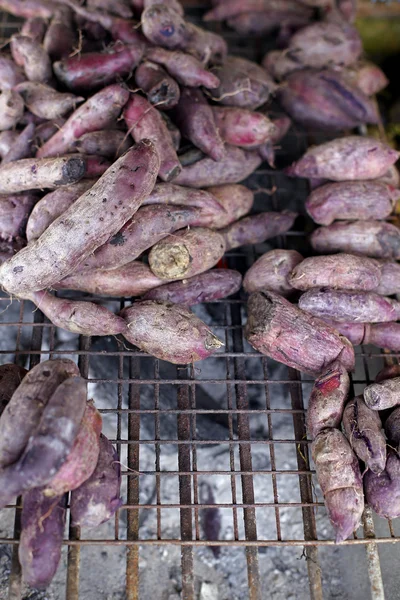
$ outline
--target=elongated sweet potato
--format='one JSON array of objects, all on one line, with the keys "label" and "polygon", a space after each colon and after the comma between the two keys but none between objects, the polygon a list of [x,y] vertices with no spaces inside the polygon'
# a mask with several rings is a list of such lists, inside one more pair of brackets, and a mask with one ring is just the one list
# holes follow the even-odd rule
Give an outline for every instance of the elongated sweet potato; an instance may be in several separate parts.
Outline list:
[{"label": "elongated sweet potato", "polygon": [[386,459],[386,441],[382,431],[382,424],[378,412],[370,409],[365,403],[362,396],[358,396],[348,402],[343,413],[343,424],[344,432],[352,448],[360,460],[364,462],[367,468],[375,473],[379,473],[385,469]]},{"label": "elongated sweet potato", "polygon": [[210,229],[197,227],[192,229],[179,231],[163,239],[152,248],[149,255],[149,263],[152,271],[158,278],[170,280],[179,280],[188,278],[206,271],[216,265],[225,253],[225,242],[223,236],[219,233]]},{"label": "elongated sweet potato", "polygon": [[[37,241],[31,244],[12,259],[0,267],[0,283],[11,293],[21,294],[44,289],[56,283],[75,270],[82,261],[121,229],[122,225],[136,212],[142,201],[152,190],[158,173],[159,161],[154,145],[147,139],[132,148],[114,163],[106,173],[62,215],[51,224]],[[63,244],[55,244],[53,240],[64,240]]]},{"label": "elongated sweet potato", "polygon": [[400,377],[396,377],[376,383],[376,382],[369,385],[364,389],[364,399],[368,407],[374,410],[382,410],[396,406],[400,403],[400,397],[399,393],[400,387]]},{"label": "elongated sweet potato", "polygon": [[65,118],[59,118],[53,121],[46,121],[36,127],[35,132],[35,144],[37,148],[41,147],[44,143],[54,135],[65,123]]},{"label": "elongated sweet potato", "polygon": [[177,364],[185,364],[205,359],[219,349],[223,344],[202,321],[184,306],[167,302],[148,300],[142,300],[125,309],[120,313],[127,323],[127,330],[123,335],[130,342],[142,350],[162,360]]},{"label": "elongated sweet potato", "polygon": [[226,185],[213,186],[206,189],[207,192],[211,194],[217,199],[219,204],[225,211],[219,211],[212,217],[208,220],[203,220],[203,224],[212,228],[220,229],[229,225],[249,213],[253,205],[254,199],[254,194],[248,187],[238,184],[224,184]]},{"label": "elongated sweet potato", "polygon": [[18,65],[23,67],[26,77],[31,81],[46,82],[50,80],[52,76],[52,69],[50,59],[47,53],[39,43],[31,38],[17,34],[14,34],[11,38],[10,45],[12,54],[15,61]]},{"label": "elongated sweet potato", "polygon": [[288,283],[293,287],[300,290],[305,291],[315,288],[329,288],[343,290],[360,290],[365,291],[374,290],[379,285],[381,278],[381,269],[378,261],[366,257],[347,254],[341,254],[311,257],[305,259],[294,267],[288,278]]},{"label": "elongated sweet potato", "polygon": [[354,349],[347,339],[339,335],[337,331],[322,321],[313,317],[298,308],[276,293],[269,291],[251,293],[248,302],[248,320],[244,331],[246,339],[257,350],[284,364],[313,375],[320,375],[333,361],[337,360],[350,372],[354,367]]},{"label": "elongated sweet potato", "polygon": [[277,29],[281,28],[280,31],[281,36],[291,34],[292,29],[296,29],[308,25],[310,21],[309,14],[307,14],[304,5],[297,3],[298,12],[287,10],[284,5],[279,8],[266,12],[258,12],[256,11],[243,13],[231,18],[227,21],[228,25],[241,35],[250,35],[254,34],[259,35],[272,32]]},{"label": "elongated sweet potato", "polygon": [[37,157],[54,156],[68,150],[74,142],[84,134],[89,132],[103,129],[113,124],[128,100],[129,96],[129,91],[117,83],[105,88],[91,97],[71,115],[64,125],[38,150]]},{"label": "elongated sweet potato", "polygon": [[21,532],[18,555],[22,570],[22,577],[25,583],[36,589],[45,589],[51,582],[59,565],[66,518],[66,496],[47,498],[43,495],[41,488],[28,491],[23,497],[23,505],[21,517]]},{"label": "elongated sweet potato", "polygon": [[348,396],[350,385],[350,380],[346,368],[339,362],[334,362],[318,377],[314,383],[309,400],[307,411],[307,431],[311,438],[315,439],[319,432],[328,428],[339,428],[342,420],[344,406]]},{"label": "elongated sweet potato", "polygon": [[62,10],[56,10],[47,29],[43,42],[43,47],[53,61],[56,60],[56,61],[68,56],[73,52],[77,41],[76,28],[72,21],[72,15],[70,10],[66,6],[62,6]]},{"label": "elongated sweet potato", "polygon": [[310,236],[310,243],[314,250],[320,253],[342,252],[359,254],[371,257],[382,258],[396,259],[400,258],[400,230],[393,224],[381,221],[344,221],[342,222],[336,222],[329,226],[317,228]]},{"label": "elongated sweet potato", "polygon": [[138,261],[133,261],[119,268],[107,270],[97,269],[84,270],[75,272],[53,286],[57,289],[67,289],[80,291],[102,296],[121,297],[125,297],[140,296],[149,290],[165,284],[165,280],[155,276],[147,265]]},{"label": "elongated sweet potato", "polygon": [[165,284],[147,292],[144,296],[144,300],[150,300],[165,301],[186,306],[190,306],[204,302],[212,302],[219,299],[224,298],[237,292],[241,286],[242,278],[239,272],[229,269],[212,269],[190,278]]},{"label": "elongated sweet potato", "polygon": [[132,144],[130,140],[123,131],[117,129],[113,130],[106,130],[97,131],[86,133],[73,143],[73,148],[80,153],[90,155],[94,155],[106,157],[114,160],[126,152]]},{"label": "elongated sweet potato", "polygon": [[260,13],[273,11],[279,9],[288,12],[293,11],[294,13],[303,11],[311,16],[309,9],[303,6],[299,6],[298,2],[291,0],[251,0],[244,3],[239,0],[225,0],[222,2],[215,3],[215,6],[203,16],[205,21],[220,20],[230,19],[238,15],[250,12],[258,12]]},{"label": "elongated sweet potato", "polygon": [[37,200],[37,196],[31,192],[21,192],[23,193],[7,196],[0,196],[0,238],[11,241],[13,238],[20,237],[25,238],[25,231],[29,215],[34,205]]},{"label": "elongated sweet potato", "polygon": [[277,129],[272,121],[264,114],[237,107],[225,107],[213,106],[212,109],[214,116],[215,123],[223,140],[227,143],[232,145],[250,149],[259,146],[272,138]]},{"label": "elongated sweet potato", "polygon": [[[219,220],[227,218],[226,210],[217,198],[212,192],[168,183],[157,183],[148,197],[144,199],[142,205],[159,204],[174,205],[199,208],[203,215],[209,215],[211,219]],[[223,188],[220,185],[218,189]]]},{"label": "elongated sweet potato", "polygon": [[31,112],[37,116],[47,120],[52,120],[61,117],[76,107],[76,105],[84,100],[84,98],[68,93],[59,93],[51,87],[42,83],[36,82],[31,82],[27,81],[19,84],[14,88],[22,97],[26,106]]},{"label": "elongated sweet potato", "polygon": [[10,129],[15,127],[21,119],[24,111],[24,103],[20,95],[15,91],[5,89],[0,95],[0,129],[1,131]]},{"label": "elongated sweet potato", "polygon": [[9,13],[15,16],[25,18],[40,17],[47,19],[51,17],[55,9],[55,3],[51,0],[0,0],[0,8],[4,11]]},{"label": "elongated sweet potato", "polygon": [[216,89],[219,85],[219,80],[217,76],[203,67],[200,61],[193,56],[180,51],[170,51],[163,48],[156,47],[147,48],[145,55],[147,59],[165,67],[169,74],[181,84],[190,87],[198,87],[202,86],[208,89]]},{"label": "elongated sweet potato", "polygon": [[213,111],[201,90],[187,87],[181,90],[180,100],[174,112],[174,118],[183,136],[188,139],[197,147],[216,161],[223,159],[225,155],[225,148],[215,121]]},{"label": "elongated sweet potato", "polygon": [[321,186],[312,192],[306,202],[306,210],[313,220],[320,225],[330,225],[335,220],[377,220],[384,219],[389,216],[400,196],[399,190],[380,182],[370,181],[366,182],[350,181],[351,182],[329,183]]},{"label": "elongated sweet potato", "polygon": [[121,472],[118,455],[110,441],[102,434],[100,436],[100,451],[98,461],[94,471],[89,479],[78,488],[72,492],[70,506],[72,523],[76,526],[87,527],[94,527],[98,526],[111,518],[121,505],[123,500],[120,498],[121,476]]},{"label": "elongated sweet potato", "polygon": [[380,68],[380,67],[368,61],[362,61],[357,64],[352,65],[346,69],[346,75],[350,81],[354,82],[362,92],[368,96],[371,96],[383,90],[389,83],[385,73]]},{"label": "elongated sweet potato", "polygon": [[227,250],[236,248],[245,245],[262,243],[268,239],[284,233],[292,227],[297,215],[291,212],[264,212],[241,219],[233,223],[220,231],[225,240]]},{"label": "elongated sweet potato", "polygon": [[372,324],[366,327],[364,339],[364,343],[374,344],[380,348],[384,348],[396,352],[400,352],[400,323],[393,322],[391,323],[382,323]]},{"label": "elongated sweet potato", "polygon": [[0,417],[15,391],[17,389],[27,372],[25,369],[15,364],[5,364],[0,366]]},{"label": "elongated sweet potato", "polygon": [[159,177],[165,181],[169,181],[177,177],[181,170],[180,164],[170,136],[164,121],[158,111],[144,98],[136,94],[131,94],[130,98],[124,110],[124,118],[129,132],[135,141],[139,142],[144,139],[150,139],[153,143],[158,153],[160,160]]},{"label": "elongated sweet potato", "polygon": [[169,109],[174,107],[178,103],[180,95],[180,90],[178,85],[174,79],[159,65],[153,62],[146,60],[139,65],[135,72],[135,82],[146,94],[147,98],[153,105],[157,105],[164,109]]},{"label": "elongated sweet potato", "polygon": [[4,157],[1,163],[3,165],[11,162],[16,161],[33,156],[34,152],[34,148],[35,126],[33,123],[29,123],[19,134],[15,141],[13,145]]},{"label": "elongated sweet potato", "polygon": [[363,484],[358,461],[344,435],[338,429],[327,429],[321,431],[314,440],[312,446],[312,455],[316,468],[317,478],[324,496],[325,505],[331,522],[336,532],[336,543],[346,540],[360,524],[364,506]]},{"label": "elongated sweet potato", "polygon": [[133,15],[132,10],[127,0],[87,0],[87,6],[94,9],[109,12],[123,18],[131,18]]},{"label": "elongated sweet potato", "polygon": [[269,290],[285,296],[290,295],[294,291],[293,287],[289,282],[289,277],[294,268],[303,261],[303,257],[296,251],[290,250],[275,249],[263,254],[250,268],[246,273],[243,282],[243,286],[246,292],[250,293],[258,291]]},{"label": "elongated sweet potato", "polygon": [[400,153],[383,143],[373,138],[358,136],[345,136],[311,148],[295,163],[286,170],[287,174],[300,177],[319,178],[325,178],[335,181],[366,180],[380,178],[398,159]]},{"label": "elongated sweet potato", "polygon": [[206,157],[191,165],[183,168],[182,171],[174,181],[180,185],[199,188],[230,183],[238,183],[242,181],[257,169],[262,161],[258,153],[253,151],[247,151],[237,147],[226,145],[225,157],[217,162],[210,158]]},{"label": "elongated sweet potato", "polygon": [[385,470],[381,473],[377,474],[371,471],[367,472],[364,477],[365,497],[366,501],[380,517],[389,518],[397,518],[400,514],[400,459],[396,452],[389,450]]},{"label": "elongated sweet potato", "polygon": [[375,292],[383,295],[388,296],[400,293],[400,264],[396,262],[383,260],[380,262],[381,278],[379,284],[375,289]]},{"label": "elongated sweet potato", "polygon": [[12,89],[16,85],[25,80],[25,78],[21,68],[17,66],[10,56],[6,54],[0,54],[0,91],[8,90]]}]

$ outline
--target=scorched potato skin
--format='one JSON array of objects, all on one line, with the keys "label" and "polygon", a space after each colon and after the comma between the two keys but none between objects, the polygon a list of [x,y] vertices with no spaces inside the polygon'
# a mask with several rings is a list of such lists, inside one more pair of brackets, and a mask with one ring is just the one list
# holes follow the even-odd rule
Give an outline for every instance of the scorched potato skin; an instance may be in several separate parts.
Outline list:
[{"label": "scorched potato skin", "polygon": [[[38,239],[0,267],[0,283],[8,292],[18,295],[44,289],[53,285],[77,269],[80,263],[96,249],[119,231],[124,224],[136,211],[143,200],[153,189],[159,169],[159,159],[154,145],[147,139],[132,148],[112,165],[103,176],[64,213],[54,221]],[[58,240],[63,240],[62,246]]]},{"label": "scorched potato skin", "polygon": [[293,287],[290,283],[290,274],[296,266],[304,260],[298,252],[293,250],[275,249],[262,255],[258,260],[256,260],[244,276],[243,285],[245,291],[249,293],[258,291],[269,290],[285,296],[290,295],[294,291]]},{"label": "scorched potato skin", "polygon": [[314,439],[321,430],[328,428],[338,428],[341,422],[345,403],[349,394],[350,382],[349,376],[344,366],[338,362],[334,362],[315,380],[311,393],[307,410],[307,430],[310,437]]},{"label": "scorched potato skin", "polygon": [[233,223],[220,231],[225,240],[227,250],[233,249],[244,245],[257,244],[262,243],[268,239],[286,232],[292,227],[297,215],[291,212],[264,212],[254,215],[248,216]]},{"label": "scorched potato skin", "polygon": [[373,383],[367,386],[364,390],[364,399],[367,406],[374,410],[383,410],[394,407],[400,404],[400,377],[394,377],[377,383]]},{"label": "scorched potato skin", "polygon": [[385,470],[378,474],[371,471],[367,471],[364,477],[365,497],[367,503],[371,506],[378,516],[385,518],[396,518],[400,516],[400,460],[397,454],[389,449]]},{"label": "scorched potato skin", "polygon": [[186,364],[205,359],[219,349],[223,344],[202,321],[184,306],[167,302],[147,300],[142,300],[125,309],[120,313],[127,323],[127,331],[123,334],[127,340],[152,356],[176,364]]},{"label": "scorched potato skin", "polygon": [[336,360],[340,361],[347,370],[352,371],[354,367],[354,349],[347,339],[339,335],[337,331],[319,319],[315,318],[301,310],[276,293],[268,291],[251,293],[248,302],[248,320],[244,331],[247,341],[258,351],[282,363],[306,373],[316,376],[320,375],[330,364]]},{"label": "scorched potato skin", "polygon": [[27,370],[15,364],[5,364],[0,366],[0,417],[15,391],[17,389],[27,372]]},{"label": "scorched potato skin", "polygon": [[332,524],[336,532],[336,542],[338,543],[348,538],[359,526],[364,507],[363,483],[358,461],[344,435],[337,429],[324,429],[318,434],[311,446],[313,459],[316,468],[317,478],[324,496],[325,505]]}]

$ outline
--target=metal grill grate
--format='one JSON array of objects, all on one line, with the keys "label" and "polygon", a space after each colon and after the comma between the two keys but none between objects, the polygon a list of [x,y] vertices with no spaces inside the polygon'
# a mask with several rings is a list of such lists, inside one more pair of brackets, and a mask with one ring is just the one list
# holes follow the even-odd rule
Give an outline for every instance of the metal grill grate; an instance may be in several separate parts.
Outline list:
[{"label": "metal grill grate", "polygon": [[[77,337],[60,332],[29,302],[13,303],[3,294],[0,298],[0,361],[32,366],[49,357],[68,356],[76,360],[95,397],[105,399],[100,408],[108,435],[117,446],[122,464],[126,502],[116,516],[114,525],[97,533],[70,527],[65,544],[68,548],[67,571],[65,587],[68,600],[84,597],[79,591],[87,573],[80,571],[81,553],[87,546],[126,547],[126,597],[130,600],[138,599],[143,570],[140,566],[141,555],[148,546],[180,549],[181,586],[183,600],[198,598],[196,566],[200,552],[222,551],[221,559],[215,559],[216,570],[235,547],[241,551],[240,569],[247,563],[247,591],[237,597],[261,600],[265,583],[262,559],[269,548],[279,547],[280,553],[291,547],[300,559],[302,548],[310,584],[310,597],[314,600],[323,598],[323,583],[338,556],[351,559],[358,545],[366,546],[366,560],[360,559],[365,580],[370,579],[372,598],[383,598],[381,571],[377,546],[400,541],[400,534],[391,522],[379,521],[379,534],[375,537],[373,520],[369,510],[365,511],[364,530],[338,548],[334,546],[321,495],[313,486],[304,415],[312,380],[257,354],[244,339],[241,331],[245,321],[244,296],[240,295],[197,309],[226,343],[221,352],[194,367],[176,367],[159,361],[129,347],[122,339]],[[277,171],[263,167],[249,178],[248,184],[256,193],[255,211],[293,209],[301,213],[307,190],[304,182],[290,180]],[[259,255],[275,246],[297,249],[307,255],[308,251],[305,233],[311,229],[311,224],[302,213],[296,223],[297,229],[268,244],[228,253],[225,264],[244,273]],[[353,381],[355,392],[371,380],[385,362],[397,360],[396,355],[380,353],[376,348],[357,348],[357,366]],[[1,532],[0,543],[13,546],[10,583],[10,598],[19,598],[21,590],[17,552],[20,512],[13,506],[4,510],[15,512],[15,527],[6,535]],[[240,40],[230,31],[229,39],[233,49],[257,59],[268,44]],[[287,162],[304,151],[307,141],[295,131],[287,140],[281,154]],[[2,14],[0,25],[4,40],[18,28],[18,22]],[[219,518],[229,524],[222,528],[224,539],[215,539],[215,531],[206,526]],[[124,306],[124,300],[98,298],[115,312]],[[200,13],[200,7],[192,2],[190,10],[195,19]],[[212,495],[203,495],[204,483]],[[74,298],[88,297],[84,294],[73,294]]]}]

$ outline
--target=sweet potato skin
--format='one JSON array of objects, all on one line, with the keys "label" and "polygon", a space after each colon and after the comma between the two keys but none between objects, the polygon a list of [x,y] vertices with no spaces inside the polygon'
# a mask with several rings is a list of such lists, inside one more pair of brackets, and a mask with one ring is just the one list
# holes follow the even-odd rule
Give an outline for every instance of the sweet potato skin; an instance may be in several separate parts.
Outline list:
[{"label": "sweet potato skin", "polygon": [[33,192],[23,192],[22,193],[5,196],[0,196],[0,237],[5,240],[11,240],[17,237],[25,238],[26,226],[30,214],[38,198]]},{"label": "sweet potato skin", "polygon": [[120,313],[127,323],[127,331],[123,334],[127,340],[144,351],[160,359],[176,364],[186,364],[205,359],[219,349],[223,344],[202,321],[198,318],[187,308],[181,305],[150,300],[142,300],[125,309]]},{"label": "sweet potato skin", "polygon": [[13,90],[9,90],[5,89],[0,96],[0,130],[2,131],[11,129],[15,127],[22,117],[24,110],[24,103],[20,95]]},{"label": "sweet potato skin", "polygon": [[266,240],[286,232],[292,227],[297,215],[291,212],[265,212],[243,218],[220,230],[225,240],[227,250],[233,249],[245,245],[262,243]]},{"label": "sweet potato skin", "polygon": [[219,205],[224,210],[220,210],[208,220],[203,220],[203,224],[211,228],[221,229],[227,226],[248,214],[253,206],[254,198],[254,194],[248,187],[238,184],[227,184],[218,186],[212,186],[204,190],[217,199]]},{"label": "sweet potato skin", "polygon": [[18,132],[13,130],[8,130],[0,132],[0,157],[3,159],[8,153],[19,136]]},{"label": "sweet potato skin", "polygon": [[378,285],[375,289],[376,293],[384,295],[389,296],[400,293],[400,266],[398,262],[382,260],[380,261],[381,273],[381,277],[380,281]]},{"label": "sweet potato skin", "polygon": [[0,366],[0,417],[15,391],[17,389],[27,372],[26,369],[14,364],[5,364]]},{"label": "sweet potato skin", "polygon": [[344,406],[348,396],[350,385],[350,380],[346,368],[339,362],[335,361],[318,377],[314,383],[309,400],[307,411],[307,430],[311,439],[315,439],[319,432],[328,428],[339,428],[342,418]]},{"label": "sweet potato skin", "polygon": [[112,130],[109,129],[100,131],[87,133],[74,142],[73,146],[79,153],[105,157],[114,160],[120,157],[128,150],[131,145],[131,142],[124,132],[120,130]]},{"label": "sweet potato skin", "polygon": [[397,453],[389,450],[385,469],[380,475],[368,470],[364,477],[365,495],[367,503],[371,506],[378,516],[386,518],[397,518],[400,514],[400,460]]},{"label": "sweet potato skin", "polygon": [[341,542],[348,538],[354,530],[359,527],[364,506],[364,499],[362,479],[357,458],[354,454],[344,435],[337,429],[325,429],[318,434],[312,445],[312,456],[316,467],[317,477],[324,497],[325,503],[330,520],[336,531],[336,543]]},{"label": "sweet potato skin", "polygon": [[288,280],[291,273],[296,266],[303,261],[303,257],[296,251],[292,250],[286,250],[276,249],[263,254],[250,268],[246,273],[243,282],[243,286],[246,292],[250,293],[258,291],[269,290],[288,297],[294,291],[293,287]]},{"label": "sweet potato skin", "polygon": [[375,378],[375,382],[378,383],[387,379],[390,379],[396,377],[400,377],[400,365],[396,364],[392,365],[387,365],[381,369],[378,373]]},{"label": "sweet potato skin", "polygon": [[164,109],[170,109],[178,104],[180,96],[180,91],[179,86],[175,80],[159,65],[150,61],[143,61],[138,67],[135,72],[135,82],[146,94],[148,100],[154,105],[160,106]]},{"label": "sweet potato skin", "polygon": [[[386,420],[384,426],[386,435],[390,443],[399,449],[400,441],[400,409],[396,407]],[[395,376],[399,375],[398,371]],[[397,367],[399,365],[394,365]]]},{"label": "sweet potato skin", "polygon": [[11,89],[25,79],[21,68],[17,66],[9,55],[2,54],[0,57],[0,90],[2,91]]},{"label": "sweet potato skin", "polygon": [[389,83],[385,73],[376,65],[368,61],[361,61],[359,64],[353,65],[346,70],[346,76],[357,85],[362,92],[368,96],[371,96],[383,90]]},{"label": "sweet potato skin", "polygon": [[71,109],[75,109],[77,104],[82,103],[85,98],[68,93],[60,93],[50,86],[37,82],[32,82],[28,81],[19,84],[14,88],[22,97],[27,108],[35,115],[41,118],[48,120],[58,119],[68,113]]},{"label": "sweet potato skin", "polygon": [[16,34],[11,37],[10,45],[11,52],[16,63],[24,69],[27,79],[31,81],[46,82],[50,80],[52,76],[52,69],[50,59],[47,53],[39,43],[31,38]]},{"label": "sweet potato skin", "polygon": [[223,236],[218,232],[205,228],[191,228],[193,229],[179,231],[174,234],[163,239],[152,248],[149,255],[149,264],[152,271],[158,278],[170,280],[182,280],[197,275],[215,266],[225,253],[225,244]]},{"label": "sweet potato skin", "polygon": [[75,28],[72,22],[72,12],[64,7],[60,10],[55,11],[54,15],[47,29],[43,42],[43,46],[46,51],[53,61],[61,59],[68,56],[74,51],[78,41]]},{"label": "sweet potato skin", "polygon": [[213,106],[212,111],[214,116],[214,120],[222,138],[225,142],[231,145],[252,149],[272,139],[277,129],[272,121],[265,115],[261,113],[237,107],[227,107]]},{"label": "sweet potato skin", "polygon": [[200,61],[193,56],[180,51],[171,51],[158,47],[153,47],[145,51],[145,55],[147,59],[165,67],[169,74],[179,83],[185,86],[192,87],[198,87],[202,86],[208,89],[216,89],[219,85],[219,80],[217,76],[204,68]]},{"label": "sweet potato skin", "polygon": [[34,139],[35,127],[34,123],[29,123],[19,134],[15,141],[14,145],[7,153],[4,157],[1,164],[3,165],[8,163],[22,159],[31,157],[34,153],[34,148],[33,143]]},{"label": "sweet potato skin", "polygon": [[333,361],[339,360],[349,372],[354,368],[354,349],[347,339],[340,336],[337,331],[325,323],[302,311],[274,292],[268,291],[251,293],[248,302],[248,320],[244,331],[246,339],[257,350],[284,364],[313,375],[320,375]]},{"label": "sweet potato skin", "polygon": [[[182,186],[170,183],[156,183],[151,193],[143,201],[142,206],[153,204],[159,204],[174,205],[199,208],[204,216],[209,214],[211,219],[219,219],[227,218],[226,211],[221,203],[221,199],[217,199],[217,195],[207,190],[198,190],[194,188]],[[211,221],[210,227],[214,226]]]},{"label": "sweet potato skin", "polygon": [[400,397],[399,393],[400,387],[400,377],[394,377],[377,383],[373,383],[365,387],[364,392],[364,399],[367,406],[373,410],[383,410],[397,406],[400,402]]}]

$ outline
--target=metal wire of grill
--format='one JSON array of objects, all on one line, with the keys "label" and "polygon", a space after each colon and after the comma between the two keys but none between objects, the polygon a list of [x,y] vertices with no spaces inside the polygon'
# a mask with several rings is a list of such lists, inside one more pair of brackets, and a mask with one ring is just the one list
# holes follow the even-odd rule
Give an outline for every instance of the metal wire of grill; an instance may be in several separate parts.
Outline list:
[{"label": "metal wire of grill", "polygon": [[[11,357],[17,363],[31,368],[40,361],[57,356],[67,356],[77,361],[84,377],[97,389],[107,389],[112,399],[109,406],[99,409],[105,419],[112,419],[114,430],[113,441],[118,448],[126,490],[126,502],[117,514],[112,535],[102,539],[70,526],[65,540],[68,550],[66,597],[70,600],[78,600],[80,581],[80,556],[81,548],[90,545],[126,547],[126,597],[130,600],[139,598],[140,551],[145,546],[179,546],[181,551],[182,599],[193,600],[196,596],[194,572],[197,550],[202,547],[242,547],[246,557],[249,600],[260,600],[262,596],[262,575],[259,564],[259,553],[262,548],[296,546],[304,549],[310,585],[310,598],[318,600],[323,597],[323,574],[319,561],[320,548],[334,545],[332,534],[319,531],[317,516],[325,511],[321,495],[317,495],[312,482],[313,473],[305,427],[305,409],[311,380],[260,355],[249,346],[243,336],[245,295],[241,294],[209,305],[210,325],[226,344],[217,355],[193,367],[167,365],[135,349],[119,338],[64,337],[31,303],[20,301],[18,319],[8,309],[10,300],[4,293],[0,298],[0,328],[9,334],[10,346],[0,348],[0,361],[5,362]],[[309,252],[306,236],[312,225],[304,215],[303,205],[308,189],[303,182],[290,180],[278,171],[263,166],[246,182],[256,193],[255,211],[291,209],[300,213],[295,230],[267,244],[228,253],[225,266],[245,272],[258,256],[273,247],[296,249],[305,254]],[[383,599],[382,580],[377,545],[400,541],[400,536],[391,522],[380,522],[379,536],[375,536],[374,523],[370,510],[365,510],[363,531],[344,543],[343,547],[365,546],[367,556],[365,577],[369,574],[372,598]],[[357,350],[357,365],[353,380],[355,393],[370,381],[385,362],[397,360],[397,355],[378,352],[376,348],[362,347]],[[16,506],[7,507],[16,514],[13,535],[0,537],[0,544],[10,544],[13,548],[10,582],[10,598],[20,598],[21,586],[17,549],[20,526],[20,500]],[[202,514],[217,509],[231,514],[230,536],[223,539],[207,539],[202,528]],[[230,496],[229,500],[200,501],[200,489],[204,478],[211,482],[215,477],[229,480]],[[287,139],[281,155],[297,157],[305,150],[307,140],[296,131]],[[204,464],[203,450],[207,445],[227,450],[226,468],[218,468],[212,463]],[[290,536],[290,528],[282,520],[282,510],[294,515],[301,513],[304,534],[294,540]],[[217,437],[200,435],[198,425],[211,418],[223,423],[225,435]],[[231,31],[228,38],[235,48],[255,59],[264,49],[238,40]],[[176,511],[181,535],[171,539],[163,524],[166,511]],[[199,402],[199,389],[214,390],[224,399],[220,405],[204,406]],[[0,27],[4,40],[18,28],[18,21],[1,14]],[[156,512],[156,530],[153,537],[144,536],[142,524],[148,511]],[[178,485],[178,501],[163,500],[163,485],[172,478]],[[284,419],[291,425],[291,435],[282,439],[274,433],[275,418]],[[141,484],[147,477],[155,483],[155,496],[146,502],[141,495]],[[154,449],[154,469],[143,468],[141,458],[147,446]],[[129,301],[123,299],[95,298],[117,312]],[[105,362],[108,377],[92,375],[93,360]],[[163,457],[167,448],[177,455],[176,468],[166,468]],[[166,437],[162,431],[165,419],[176,420],[175,435]],[[275,527],[267,530],[263,525],[262,512],[273,511]],[[144,439],[141,425],[144,418],[153,422],[153,436]],[[260,497],[261,481],[270,480],[270,498]],[[285,457],[290,454],[295,458],[295,468],[285,465]],[[192,17],[199,15],[199,7],[191,2]],[[260,449],[268,459],[260,466]],[[289,498],[281,491],[289,486],[292,490]],[[74,293],[73,298],[86,298],[86,294]],[[259,434],[255,424],[264,424]],[[170,401],[171,390],[177,400]]]}]

